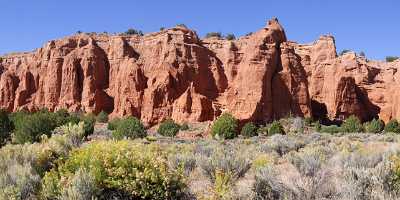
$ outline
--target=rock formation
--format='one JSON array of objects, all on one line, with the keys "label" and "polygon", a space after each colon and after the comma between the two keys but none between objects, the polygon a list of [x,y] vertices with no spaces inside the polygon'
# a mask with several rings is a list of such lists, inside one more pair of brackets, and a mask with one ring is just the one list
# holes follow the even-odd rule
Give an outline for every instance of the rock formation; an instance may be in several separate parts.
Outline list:
[{"label": "rock formation", "polygon": [[346,53],[340,56],[336,55],[335,39],[331,36],[321,36],[317,41],[312,44],[307,45],[293,44],[297,54],[302,58],[302,63],[307,74],[309,85],[309,92],[311,99],[311,103],[314,116],[321,116],[325,115],[332,120],[342,120],[349,116],[354,114],[364,121],[379,117],[385,121],[395,118],[399,119],[398,107],[398,93],[396,88],[400,87],[397,71],[400,67],[400,60],[390,63],[378,61],[369,61],[365,57],[359,56],[352,52]]},{"label": "rock formation", "polygon": [[220,38],[199,39],[195,32],[181,26],[142,36],[134,35],[79,34],[62,39],[48,42],[45,46],[30,53],[24,53],[3,56],[0,62],[0,107],[12,111],[23,109],[32,111],[44,108],[55,110],[65,108],[71,111],[80,111],[97,113],[103,110],[110,113],[112,117],[131,115],[138,117],[148,125],[153,125],[167,118],[171,118],[179,122],[204,121],[213,120],[223,112],[229,112],[242,121],[250,121],[263,122],[288,115],[311,116],[333,120],[340,120],[352,114],[359,116],[364,121],[378,116],[387,121],[392,118],[400,118],[399,100],[400,94],[396,89],[400,86],[397,71],[400,66],[400,62],[387,63],[368,60],[353,53],[337,56],[334,38],[330,36],[323,36],[312,44],[298,44],[287,40],[284,30],[276,18],[268,22],[267,26],[254,33],[235,40],[227,40]]}]

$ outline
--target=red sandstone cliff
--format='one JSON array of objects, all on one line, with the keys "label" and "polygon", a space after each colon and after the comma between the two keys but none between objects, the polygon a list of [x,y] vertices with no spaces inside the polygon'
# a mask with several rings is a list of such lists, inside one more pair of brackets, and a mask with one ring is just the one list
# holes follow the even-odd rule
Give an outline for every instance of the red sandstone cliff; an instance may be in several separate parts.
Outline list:
[{"label": "red sandstone cliff", "polygon": [[397,103],[400,96],[396,89],[399,85],[396,72],[400,66],[400,62],[388,63],[368,61],[351,53],[337,57],[333,37],[323,36],[313,44],[303,45],[287,41],[284,30],[277,20],[273,19],[269,21],[266,27],[250,35],[231,41],[217,38],[199,39],[195,32],[183,27],[177,27],[143,36],[127,36],[80,34],[58,40],[48,42],[45,46],[30,53],[5,56],[0,63],[0,107],[13,111],[20,109],[36,110],[44,107],[54,110],[66,108],[72,111],[98,112],[105,110],[115,116],[134,115],[150,125],[155,124],[167,118],[172,118],[177,121],[202,121],[213,120],[223,112],[229,112],[242,121],[266,121],[290,114],[304,116],[326,116],[332,119],[341,119],[353,113],[365,120],[378,115],[385,120],[395,117],[400,118],[400,110]]}]

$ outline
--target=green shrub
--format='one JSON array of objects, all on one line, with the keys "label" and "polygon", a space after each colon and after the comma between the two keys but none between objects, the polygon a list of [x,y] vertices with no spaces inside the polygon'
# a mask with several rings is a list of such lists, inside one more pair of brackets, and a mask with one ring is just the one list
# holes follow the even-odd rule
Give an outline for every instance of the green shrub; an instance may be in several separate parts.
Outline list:
[{"label": "green shrub", "polygon": [[319,121],[318,119],[317,123],[316,121],[314,127],[315,127],[315,131],[320,132],[322,127],[321,128],[321,123]]},{"label": "green shrub", "polygon": [[182,27],[187,29],[187,28],[186,24],[180,23],[175,26],[179,27]]},{"label": "green shrub", "polygon": [[224,37],[228,40],[235,40],[236,38],[234,34],[228,34]]},{"label": "green shrub", "polygon": [[249,122],[247,123],[243,126],[243,127],[241,131],[241,135],[247,137],[251,137],[259,135],[257,133],[257,127],[254,123],[250,122]]},{"label": "green shrub", "polygon": [[12,129],[15,130],[22,126],[23,123],[25,119],[25,117],[29,115],[29,113],[23,110],[15,112],[9,114],[9,117],[11,121],[12,125]]},{"label": "green shrub", "polygon": [[341,127],[343,132],[350,133],[362,132],[363,131],[363,127],[360,121],[356,116],[353,115],[349,117],[342,123]]},{"label": "green shrub", "polygon": [[40,141],[42,135],[46,135],[49,137],[54,129],[65,124],[77,124],[81,121],[83,121],[85,125],[85,137],[93,133],[95,120],[94,116],[89,114],[84,116],[79,116],[76,114],[69,114],[67,110],[63,109],[59,110],[56,112],[49,112],[46,108],[39,111],[32,113],[28,113],[24,111],[20,111],[12,114],[10,116],[14,129],[12,137],[12,142],[19,144],[36,142]]},{"label": "green shrub", "polygon": [[56,116],[52,113],[45,110],[43,110],[32,114],[28,114],[21,119],[18,119],[18,122],[16,122],[15,129],[13,136],[13,142],[20,144],[36,142],[40,140],[42,134],[49,136],[51,135],[51,131],[55,129],[58,125]]},{"label": "green shrub", "polygon": [[268,135],[268,131],[269,127],[267,126],[260,126],[257,130],[257,134],[260,135]]},{"label": "green shrub", "polygon": [[338,125],[331,125],[329,126],[321,126],[320,131],[320,132],[324,133],[328,133],[333,134],[343,132],[342,128],[337,126]]},{"label": "green shrub", "polygon": [[180,126],[180,130],[185,131],[190,129],[189,125],[186,123],[185,123]]},{"label": "green shrub", "polygon": [[91,114],[87,114],[87,115],[81,117],[81,121],[85,122],[84,123],[85,137],[89,136],[89,135],[93,134],[94,130],[94,126],[96,121],[95,115]]},{"label": "green shrub", "polygon": [[81,120],[79,115],[74,113],[70,114],[66,109],[61,109],[57,111],[54,114],[56,118],[56,122],[59,126],[65,124],[71,123],[74,124],[78,124]]},{"label": "green shrub", "polygon": [[110,130],[116,130],[116,129],[121,121],[123,120],[119,118],[115,118],[111,120],[108,122],[107,128]]},{"label": "green shrub", "polygon": [[[123,199],[154,199],[158,200],[171,199],[180,199],[183,191],[186,187],[183,181],[183,173],[179,170],[173,170],[168,166],[167,155],[158,147],[154,145],[148,145],[126,141],[103,141],[99,142],[91,143],[84,147],[73,152],[69,158],[56,170],[46,173],[42,186],[44,192],[42,192],[43,198],[50,199],[59,198],[61,194],[65,194],[71,187],[75,187],[74,191],[83,191],[76,186],[82,187],[82,183],[88,183],[83,185],[90,192],[76,192],[87,196],[92,196],[97,186],[101,186],[101,189],[96,196],[100,199],[110,199],[106,197],[111,193],[126,197]],[[78,176],[83,172],[88,174],[84,180]]]},{"label": "green shrub", "polygon": [[69,114],[68,110],[64,109],[59,109],[61,110],[57,110],[55,113],[55,115],[57,119],[57,123],[59,124],[63,124],[65,117],[66,119],[69,115]]},{"label": "green shrub", "polygon": [[211,128],[211,133],[213,137],[217,138],[228,139],[232,139],[236,137],[237,135],[237,127],[238,129],[237,119],[235,119],[232,115],[228,113],[225,113],[223,114],[215,120]]},{"label": "green shrub", "polygon": [[311,117],[308,117],[304,118],[304,125],[307,126],[311,126],[313,122],[313,118]]},{"label": "green shrub", "polygon": [[208,38],[214,37],[221,38],[222,38],[222,34],[219,32],[210,32],[208,33],[207,33],[205,37]]},{"label": "green shrub", "polygon": [[74,114],[71,114],[62,120],[62,123],[59,123],[59,125],[66,124],[70,124],[68,123],[74,124],[78,124],[81,120],[80,116],[77,116],[79,115],[72,113]]},{"label": "green shrub", "polygon": [[10,138],[12,129],[12,125],[7,112],[3,110],[0,110],[0,147],[6,143]]},{"label": "green shrub", "polygon": [[376,119],[371,120],[373,121],[367,122],[365,123],[364,126],[366,132],[369,133],[378,133],[382,132],[384,128],[384,124],[382,120]]},{"label": "green shrub", "polygon": [[387,56],[386,58],[386,62],[394,62],[394,61],[399,59],[399,57],[395,56]]},{"label": "green shrub", "polygon": [[157,131],[160,134],[164,136],[170,137],[174,137],[178,133],[180,129],[180,125],[176,123],[171,119],[168,119],[161,123]]},{"label": "green shrub", "polygon": [[99,122],[104,123],[108,122],[108,113],[107,113],[103,111],[101,111],[96,117],[96,121]]},{"label": "green shrub", "polygon": [[70,113],[65,109],[61,109],[55,112],[56,120],[58,122],[56,122],[60,127],[60,125],[72,123],[73,124],[78,124],[81,120],[79,115],[75,113]]},{"label": "green shrub", "polygon": [[147,136],[147,134],[144,126],[140,120],[134,117],[128,117],[128,118],[120,120],[116,128],[113,132],[113,134],[112,134],[115,139],[119,139],[130,138],[130,139],[143,138]]},{"label": "green shrub", "polygon": [[391,132],[394,133],[400,133],[400,127],[398,121],[395,119],[393,119],[389,121],[385,126],[384,131],[387,133]]},{"label": "green shrub", "polygon": [[144,35],[142,31],[130,28],[131,29],[129,29],[124,33],[127,35],[136,35],[143,36]]},{"label": "green shrub", "polygon": [[338,54],[342,56],[343,55],[349,52],[351,52],[351,50],[345,49],[343,50]]},{"label": "green shrub", "polygon": [[268,135],[270,136],[276,134],[285,134],[283,126],[281,125],[279,121],[273,121],[270,125],[268,131]]}]

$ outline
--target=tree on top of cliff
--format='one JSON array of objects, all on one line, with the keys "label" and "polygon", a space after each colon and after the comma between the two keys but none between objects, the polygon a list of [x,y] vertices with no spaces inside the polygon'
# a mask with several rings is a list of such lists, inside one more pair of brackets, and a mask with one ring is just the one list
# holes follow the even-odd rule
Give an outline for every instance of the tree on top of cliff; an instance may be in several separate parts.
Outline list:
[{"label": "tree on top of cliff", "polygon": [[138,35],[143,36],[144,35],[142,31],[131,28],[129,29],[124,33],[127,35]]},{"label": "tree on top of cliff", "polygon": [[347,49],[345,49],[343,50],[339,53],[339,55],[343,55],[351,51]]},{"label": "tree on top of cliff", "polygon": [[178,27],[188,28],[185,24],[182,23],[180,24],[175,25]]},{"label": "tree on top of cliff", "polygon": [[221,32],[210,32],[206,34],[205,38],[209,38],[213,37],[222,38],[222,36]]},{"label": "tree on top of cliff", "polygon": [[393,62],[399,59],[400,57],[394,56],[387,56],[386,58],[386,62]]},{"label": "tree on top of cliff", "polygon": [[235,40],[236,38],[234,34],[228,34],[224,37],[228,40]]}]

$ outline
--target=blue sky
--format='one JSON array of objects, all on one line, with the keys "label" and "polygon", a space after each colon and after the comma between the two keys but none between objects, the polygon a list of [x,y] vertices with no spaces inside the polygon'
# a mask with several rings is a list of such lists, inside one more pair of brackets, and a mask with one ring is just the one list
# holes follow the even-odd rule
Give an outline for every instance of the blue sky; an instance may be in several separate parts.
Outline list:
[{"label": "blue sky", "polygon": [[388,55],[400,55],[400,0],[394,0],[302,0],[249,0],[245,1],[211,0],[192,1],[178,0],[161,1],[147,0],[115,0],[111,1],[99,0],[1,0],[0,7],[1,28],[0,33],[0,54],[18,51],[29,51],[42,46],[46,41],[72,34],[79,30],[86,32],[122,32],[131,27],[147,32],[158,31],[160,27],[171,27],[179,23],[183,23],[197,31],[200,36],[204,36],[208,32],[216,31],[224,33],[233,33],[238,36],[255,31],[263,27],[269,18],[277,17],[285,29],[289,40],[305,43],[312,42],[321,35],[329,33],[335,35],[338,50],[349,49],[359,52],[364,51],[369,58],[382,59]]}]

